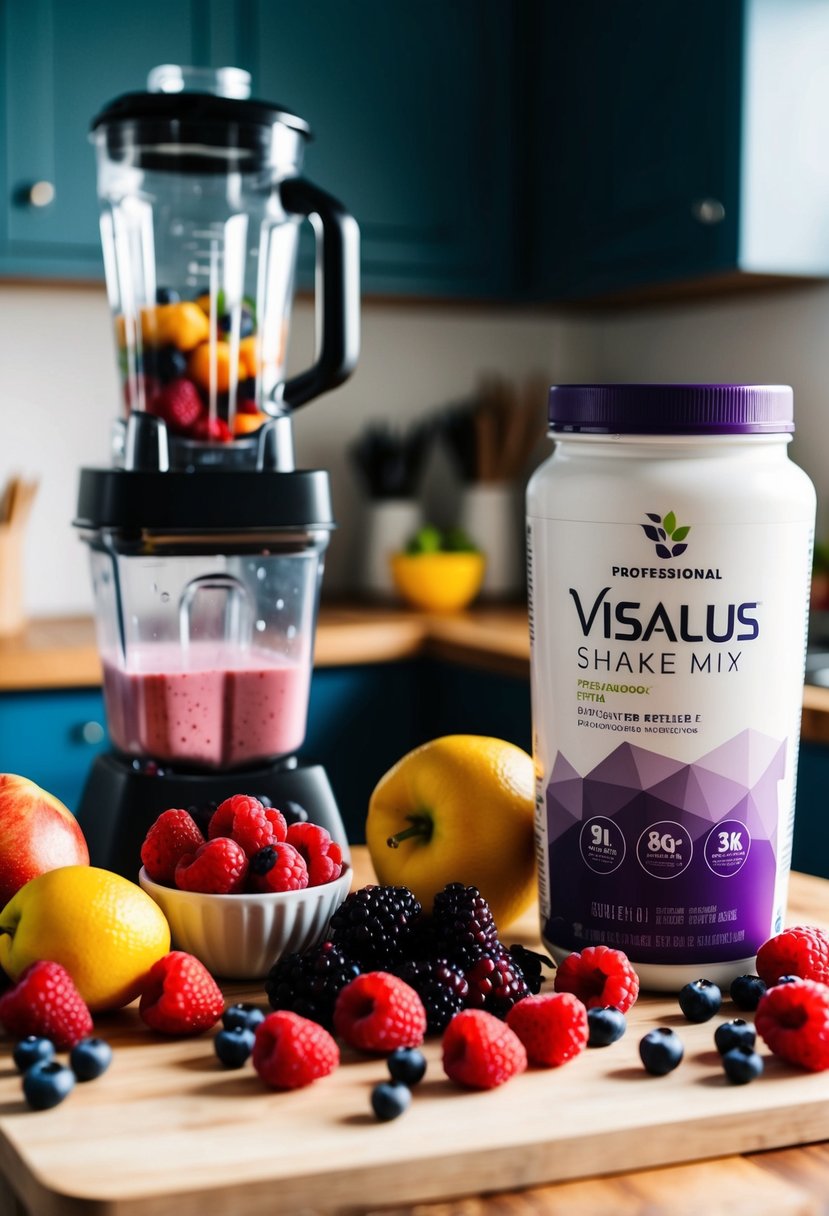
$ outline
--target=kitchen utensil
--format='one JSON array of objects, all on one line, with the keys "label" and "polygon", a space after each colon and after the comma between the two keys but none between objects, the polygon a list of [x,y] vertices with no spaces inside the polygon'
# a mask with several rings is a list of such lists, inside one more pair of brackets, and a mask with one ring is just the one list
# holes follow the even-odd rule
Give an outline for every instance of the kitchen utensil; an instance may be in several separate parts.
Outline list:
[{"label": "kitchen utensil", "polygon": [[[116,98],[93,121],[105,267],[127,417],[113,450],[115,468],[82,470],[76,524],[89,547],[108,724],[116,752],[96,759],[78,812],[94,861],[134,876],[142,836],[158,812],[171,806],[206,806],[239,791],[291,804],[344,843],[343,827],[324,769],[296,760],[305,732],[317,608],[324,556],[333,522],[327,473],[294,468],[290,411],[341,382],[354,367],[359,335],[358,233],[355,223],[336,200],[299,176],[308,129],[303,120],[270,103],[249,100],[246,72],[164,67],[151,72],[148,91]],[[320,254],[318,358],[311,368],[287,380],[284,373],[299,224],[312,215]]]}]

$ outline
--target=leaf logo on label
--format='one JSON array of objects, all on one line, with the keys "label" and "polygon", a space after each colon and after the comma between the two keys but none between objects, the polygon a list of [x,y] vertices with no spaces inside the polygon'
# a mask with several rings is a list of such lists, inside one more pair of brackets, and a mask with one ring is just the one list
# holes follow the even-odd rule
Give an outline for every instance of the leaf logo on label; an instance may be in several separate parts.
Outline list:
[{"label": "leaf logo on label", "polygon": [[641,526],[648,540],[654,543],[656,555],[664,560],[678,557],[686,551],[688,546],[685,542],[692,528],[688,525],[679,525],[674,511],[670,510],[663,516],[646,511],[646,518],[653,522]]}]

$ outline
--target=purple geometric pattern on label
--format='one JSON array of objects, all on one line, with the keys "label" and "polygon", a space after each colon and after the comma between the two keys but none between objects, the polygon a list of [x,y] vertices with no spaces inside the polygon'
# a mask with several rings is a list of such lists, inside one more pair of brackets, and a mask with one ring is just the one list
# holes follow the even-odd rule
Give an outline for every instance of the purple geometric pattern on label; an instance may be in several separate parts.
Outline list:
[{"label": "purple geometric pattern on label", "polygon": [[[621,743],[581,779],[565,757],[557,755],[546,793],[549,848],[551,912],[545,932],[549,942],[573,950],[604,940],[625,950],[634,961],[680,964],[751,957],[769,934],[776,873],[775,852],[779,811],[778,785],[785,773],[786,743],[748,729],[692,763],[682,763],[629,743]],[[658,879],[645,872],[636,857],[636,843],[647,827],[668,819],[684,826],[695,848],[689,867],[672,877]],[[578,844],[582,823],[595,815],[609,818],[628,844],[624,861],[610,874],[596,874],[586,866]],[[746,826],[752,846],[740,871],[725,879],[706,864],[704,844],[714,825],[726,819]],[[635,931],[625,919],[633,918]]]}]

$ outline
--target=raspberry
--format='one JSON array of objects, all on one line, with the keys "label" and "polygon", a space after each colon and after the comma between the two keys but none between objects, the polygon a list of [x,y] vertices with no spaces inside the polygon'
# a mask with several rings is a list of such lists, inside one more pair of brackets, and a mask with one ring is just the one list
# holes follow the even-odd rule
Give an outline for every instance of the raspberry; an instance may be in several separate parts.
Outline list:
[{"label": "raspberry", "polygon": [[437,954],[457,963],[465,970],[473,964],[483,951],[489,950],[497,941],[497,929],[488,904],[476,887],[466,887],[461,883],[450,883],[434,897],[432,924]]},{"label": "raspberry", "polygon": [[183,951],[172,951],[156,962],[148,973],[139,1004],[140,1017],[150,1029],[172,1035],[192,1035],[208,1030],[216,1024],[223,1013],[224,999],[221,991],[203,964],[193,956]]},{"label": "raspberry", "polygon": [[248,872],[248,860],[241,846],[230,838],[218,837],[203,844],[193,853],[186,854],[180,858],[175,871],[175,883],[179,889],[202,893],[221,894],[233,894],[241,890]]},{"label": "raspberry", "polygon": [[611,1004],[624,1013],[635,1003],[639,990],[638,976],[624,953],[606,946],[586,947],[581,953],[571,953],[559,964],[555,978],[555,991],[560,992],[570,992],[579,998],[588,1009]]},{"label": "raspberry", "polygon": [[499,1086],[527,1068],[527,1056],[524,1046],[513,1030],[498,1019],[482,1010],[465,1010],[455,1016],[445,1031],[442,1043],[444,1071],[450,1079],[463,1086],[476,1089],[490,1089]]},{"label": "raspberry", "polygon": [[152,398],[149,405],[150,412],[161,418],[170,430],[179,434],[191,433],[196,425],[203,417],[204,407],[196,386],[188,378],[180,378],[172,381],[157,392]]},{"label": "raspberry", "polygon": [[755,1028],[772,1052],[788,1062],[813,1071],[822,1071],[829,1068],[829,987],[809,979],[770,988],[761,998],[755,1016]]},{"label": "raspberry", "polygon": [[525,1048],[530,1063],[542,1067],[557,1067],[578,1055],[585,1049],[588,1038],[587,1012],[582,1002],[569,992],[529,996],[515,1005],[507,1015],[507,1024],[518,1036]]},{"label": "raspberry", "polygon": [[288,1090],[304,1087],[316,1080],[333,1072],[339,1063],[339,1048],[327,1030],[315,1022],[288,1011],[279,1011],[269,1014],[256,1029],[252,1056],[254,1068],[265,1083],[272,1088]]},{"label": "raspberry", "polygon": [[441,1034],[454,1016],[464,1007],[469,990],[469,985],[460,968],[443,959],[411,961],[398,966],[395,973],[415,990],[420,997],[427,1015],[427,1035]]},{"label": "raspberry", "polygon": [[419,1046],[423,1042],[427,1025],[426,1013],[420,998],[412,988],[397,977],[382,971],[361,974],[343,988],[337,997],[334,1008],[334,1026],[337,1033],[351,1046],[361,1051],[389,1053],[398,1048]]},{"label": "raspberry", "polygon": [[241,794],[235,795],[221,803],[210,820],[207,838],[229,837],[240,844],[249,858],[264,847],[285,841],[287,833],[287,824],[281,813],[274,808],[266,807],[256,798]]},{"label": "raspberry", "polygon": [[16,985],[0,997],[0,1022],[8,1036],[19,1040],[31,1035],[51,1040],[58,1049],[67,1049],[92,1033],[93,1025],[90,1013],[68,972],[56,962],[40,961],[31,965],[22,972]]},{"label": "raspberry", "polygon": [[794,975],[821,983],[829,983],[829,938],[822,930],[809,926],[798,926],[785,930],[763,944],[757,954],[757,974],[770,988],[784,975]]},{"label": "raspberry", "polygon": [[194,852],[204,843],[204,837],[190,814],[184,809],[171,809],[162,813],[150,828],[141,849],[141,859],[149,877],[155,882],[174,886],[176,865],[183,855]]},{"label": "raspberry", "polygon": [[272,967],[265,982],[265,990],[272,1008],[288,1010],[319,1023],[329,1030],[333,1029],[333,1012],[336,999],[342,988],[359,974],[359,967],[334,942],[326,941],[304,954],[293,953],[282,958]]},{"label": "raspberry", "polygon": [[351,893],[335,912],[330,923],[329,936],[365,970],[388,970],[408,956],[414,926],[421,914],[421,906],[411,891],[404,887],[370,885]]},{"label": "raspberry", "polygon": [[308,885],[313,887],[327,883],[338,878],[342,871],[342,851],[339,845],[332,840],[328,832],[323,828],[308,822],[292,824],[287,831],[287,841],[296,848],[306,862],[309,877]]},{"label": "raspberry", "polygon": [[466,1005],[473,1008],[482,1008],[500,1018],[505,1018],[512,1007],[531,993],[517,960],[497,941],[493,948],[480,955],[466,972],[469,989]]},{"label": "raspberry", "polygon": [[286,842],[263,848],[253,855],[250,861],[250,879],[253,890],[264,893],[301,890],[308,886],[308,872],[304,859],[294,847]]}]

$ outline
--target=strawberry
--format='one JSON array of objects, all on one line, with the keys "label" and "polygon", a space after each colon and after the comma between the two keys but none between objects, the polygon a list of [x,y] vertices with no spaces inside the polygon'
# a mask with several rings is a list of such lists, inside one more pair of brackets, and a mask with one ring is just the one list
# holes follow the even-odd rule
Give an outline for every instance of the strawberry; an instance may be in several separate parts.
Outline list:
[{"label": "strawberry", "polygon": [[511,1028],[493,1015],[481,1010],[464,1010],[454,1017],[444,1033],[442,1042],[444,1071],[450,1079],[467,1088],[480,1089],[495,1088],[527,1068],[527,1053],[519,1038]]},{"label": "strawberry", "polygon": [[187,853],[180,857],[175,870],[175,884],[179,889],[212,894],[233,894],[241,890],[248,872],[248,860],[241,846],[229,838],[219,837],[202,844],[194,853]]},{"label": "strawberry", "polygon": [[260,849],[284,841],[287,833],[287,825],[282,813],[272,807],[265,808],[257,798],[238,793],[221,803],[211,818],[208,829],[208,837],[212,839],[219,836],[230,837],[242,846],[249,858]]},{"label": "strawberry", "polygon": [[150,878],[158,883],[174,885],[176,865],[183,855],[195,852],[204,842],[204,837],[193,819],[187,811],[182,809],[171,809],[162,813],[150,828],[141,849],[141,860]]},{"label": "strawberry", "polygon": [[588,1038],[588,1021],[585,1006],[572,993],[551,993],[526,997],[511,1008],[507,1015],[507,1024],[518,1036],[525,1048],[530,1063],[542,1067],[556,1067],[575,1057],[585,1049]]},{"label": "strawberry", "polygon": [[342,989],[336,999],[333,1018],[336,1032],[351,1046],[361,1051],[388,1053],[398,1048],[419,1046],[423,1041],[427,1026],[426,1012],[418,994],[402,980],[386,972],[376,971],[359,975]]},{"label": "strawberry", "polygon": [[331,1073],[338,1066],[340,1057],[337,1044],[329,1033],[317,1023],[285,1010],[270,1013],[256,1029],[252,1056],[254,1068],[265,1083],[274,1089],[294,1089],[306,1086],[315,1080]]},{"label": "strawberry", "polygon": [[202,963],[192,955],[182,951],[172,951],[156,962],[148,973],[139,1004],[140,1017],[150,1029],[171,1035],[193,1035],[208,1030],[217,1023],[224,1010],[224,998],[218,986]]},{"label": "strawberry", "polygon": [[312,887],[330,882],[339,877],[342,871],[343,860],[341,847],[331,839],[330,835],[324,828],[308,822],[300,822],[290,826],[287,831],[287,840],[303,857],[308,869],[308,885]]},{"label": "strawberry", "polygon": [[194,433],[194,426],[203,419],[204,407],[198,390],[191,380],[182,377],[172,381],[155,393],[149,404],[149,411],[162,419],[166,424],[169,430],[177,434],[187,434]]},{"label": "strawberry", "polygon": [[59,1050],[67,1049],[91,1034],[93,1027],[91,1014],[68,972],[59,964],[48,961],[39,961],[31,965],[22,972],[16,985],[0,997],[0,1023],[9,1036],[16,1039],[22,1039],[30,1035],[50,1039]]}]

